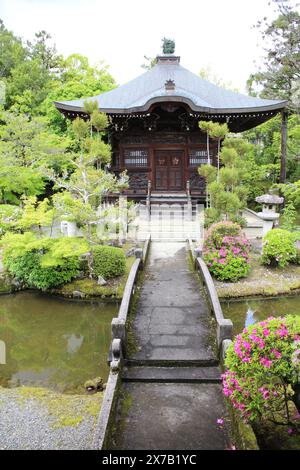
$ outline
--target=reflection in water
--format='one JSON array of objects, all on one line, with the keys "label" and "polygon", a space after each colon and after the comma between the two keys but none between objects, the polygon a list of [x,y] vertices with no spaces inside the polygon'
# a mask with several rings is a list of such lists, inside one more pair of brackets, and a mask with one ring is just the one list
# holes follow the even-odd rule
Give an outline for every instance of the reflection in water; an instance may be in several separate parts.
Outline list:
[{"label": "reflection in water", "polygon": [[255,323],[255,319],[254,314],[255,313],[247,303],[247,311],[246,315],[245,326],[247,326],[251,325]]},{"label": "reflection in water", "polygon": [[0,339],[6,343],[6,365],[0,365],[0,386],[11,387],[22,385],[33,386],[44,386],[64,392],[82,392],[84,381],[100,376],[106,381],[108,374],[107,355],[111,339],[111,320],[117,314],[118,306],[110,304],[73,302],[43,295],[35,292],[22,292],[17,294],[1,296],[0,307]]},{"label": "reflection in water", "polygon": [[232,301],[222,302],[222,308],[225,318],[230,318],[233,322],[234,330],[234,334],[237,334],[242,331],[244,327],[265,319],[271,316],[277,317],[280,316],[284,316],[288,314],[296,315],[300,315],[300,300],[299,296],[295,296],[291,297],[286,297],[266,299],[259,299],[243,301]]},{"label": "reflection in water", "polygon": [[64,335],[64,336],[67,340],[67,352],[70,354],[77,352],[80,348],[82,344],[84,337],[85,336],[72,334],[70,335]]}]

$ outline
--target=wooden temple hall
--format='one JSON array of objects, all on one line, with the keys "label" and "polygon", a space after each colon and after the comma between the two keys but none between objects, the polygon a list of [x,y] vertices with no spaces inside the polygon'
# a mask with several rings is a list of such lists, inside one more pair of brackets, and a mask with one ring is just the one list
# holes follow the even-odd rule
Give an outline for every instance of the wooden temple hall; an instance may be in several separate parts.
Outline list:
[{"label": "wooden temple hall", "polygon": [[[227,124],[231,132],[238,133],[252,128],[270,119],[280,112],[282,113],[282,157],[281,180],[285,179],[286,117],[285,108],[288,102],[280,100],[269,100],[247,96],[221,88],[203,79],[181,66],[180,57],[174,54],[174,42],[164,39],[163,54],[157,56],[155,66],[141,75],[127,83],[101,95],[88,98],[99,103],[99,110],[109,115],[110,125],[107,134],[113,150],[111,170],[118,174],[126,169],[129,176],[130,185],[126,192],[129,198],[141,201],[151,192],[152,197],[181,197],[188,193],[194,201],[205,201],[205,182],[198,174],[197,170],[200,165],[207,163],[206,135],[199,130],[198,124],[199,120],[209,120]],[[71,101],[55,102],[56,107],[66,116],[73,119],[78,115],[84,116],[84,99]],[[217,143],[210,140],[210,152],[213,164],[216,164]]]}]

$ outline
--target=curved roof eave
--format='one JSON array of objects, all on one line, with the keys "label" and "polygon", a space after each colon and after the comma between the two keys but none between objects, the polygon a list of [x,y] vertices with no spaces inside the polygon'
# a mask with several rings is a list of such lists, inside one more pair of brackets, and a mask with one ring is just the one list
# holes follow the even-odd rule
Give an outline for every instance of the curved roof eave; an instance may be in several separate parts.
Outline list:
[{"label": "curved roof eave", "polygon": [[[148,111],[152,104],[163,102],[174,102],[185,103],[190,107],[192,111],[210,114],[232,114],[239,113],[264,112],[277,110],[279,111],[285,108],[288,102],[285,100],[263,106],[230,108],[215,108],[202,106],[198,106],[189,98],[182,96],[168,96],[164,95],[150,98],[143,105],[126,108],[99,108],[100,111],[109,114],[128,114]],[[62,102],[54,101],[55,106],[60,110],[81,113],[85,111],[82,106],[76,106]],[[93,98],[89,98],[91,101]]]}]

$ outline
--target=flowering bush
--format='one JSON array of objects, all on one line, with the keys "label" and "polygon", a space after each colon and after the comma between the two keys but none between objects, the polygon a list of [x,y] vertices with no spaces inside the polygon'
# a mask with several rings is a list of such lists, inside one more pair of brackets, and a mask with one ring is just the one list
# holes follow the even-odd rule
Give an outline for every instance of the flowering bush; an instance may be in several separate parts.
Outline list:
[{"label": "flowering bush", "polygon": [[292,261],[296,261],[297,255],[297,251],[295,246],[293,234],[286,230],[280,229],[275,229],[269,231],[265,236],[263,240],[262,261],[263,264],[272,265],[277,265],[280,267],[285,267],[288,263]]},{"label": "flowering bush", "polygon": [[[300,317],[286,316],[277,318],[271,317],[266,320],[245,328],[242,333],[236,336],[235,340],[229,348],[225,360],[226,372],[223,376],[223,392],[230,400],[234,408],[239,410],[245,421],[258,419],[269,420],[276,424],[289,425],[291,430],[300,432],[300,416],[299,412],[300,402],[297,390],[300,375]],[[289,404],[290,400],[294,402],[298,408],[298,413],[291,415]]]},{"label": "flowering bush", "polygon": [[250,250],[250,244],[246,237],[242,236],[240,226],[231,222],[218,222],[220,223],[213,224],[207,232],[204,242],[203,251],[204,260],[207,264],[209,271],[218,279],[223,280],[236,281],[240,278],[246,276],[249,270],[250,266],[249,254]]}]

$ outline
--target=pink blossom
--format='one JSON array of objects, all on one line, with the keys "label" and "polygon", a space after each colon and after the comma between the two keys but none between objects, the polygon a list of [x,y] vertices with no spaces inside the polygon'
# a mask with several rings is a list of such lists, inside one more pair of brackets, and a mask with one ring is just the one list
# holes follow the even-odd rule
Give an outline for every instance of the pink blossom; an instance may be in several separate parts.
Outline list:
[{"label": "pink blossom", "polygon": [[282,355],[280,352],[274,349],[272,349],[272,353],[273,353],[276,359],[280,359]]},{"label": "pink blossom", "polygon": [[269,329],[265,328],[264,330],[263,328],[263,334],[265,337],[269,336],[270,332]]},{"label": "pink blossom", "polygon": [[262,358],[260,359],[260,363],[264,366],[268,368],[270,368],[272,364],[272,361],[267,358],[263,357],[265,358]]},{"label": "pink blossom", "polygon": [[284,325],[282,328],[282,329],[275,330],[277,331],[275,333],[281,337],[285,337],[288,336],[288,331],[285,327]]}]

